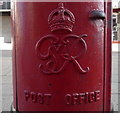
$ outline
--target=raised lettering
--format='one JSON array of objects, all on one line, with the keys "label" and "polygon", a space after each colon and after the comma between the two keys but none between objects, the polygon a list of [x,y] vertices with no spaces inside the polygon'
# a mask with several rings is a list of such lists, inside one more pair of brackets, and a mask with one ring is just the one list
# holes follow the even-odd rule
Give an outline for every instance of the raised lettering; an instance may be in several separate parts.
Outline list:
[{"label": "raised lettering", "polygon": [[30,95],[29,91],[26,90],[24,91],[25,95],[25,99],[27,102],[30,97]]},{"label": "raised lettering", "polygon": [[35,103],[37,102],[37,96],[35,92],[31,92],[30,94],[32,102]]},{"label": "raised lettering", "polygon": [[30,100],[34,103],[44,104],[49,105],[50,105],[50,101],[52,97],[52,94],[46,94],[33,92],[30,92],[26,90],[24,90],[25,98],[26,101]]},{"label": "raised lettering", "polygon": [[82,104],[85,100],[85,93],[81,93],[79,94],[80,96],[79,100],[80,98],[80,104]]},{"label": "raised lettering", "polygon": [[49,105],[50,105],[50,101],[52,96],[52,94],[45,94],[46,100],[46,104]]},{"label": "raised lettering", "polygon": [[79,104],[79,95],[80,94],[77,93],[73,94],[73,105]]},{"label": "raised lettering", "polygon": [[66,94],[65,97],[65,103],[68,105],[72,104],[72,96],[70,94]]},{"label": "raised lettering", "polygon": [[95,99],[95,93],[94,92],[90,92],[89,95],[89,102],[92,103]]},{"label": "raised lettering", "polygon": [[37,99],[39,104],[44,104],[44,97],[42,93],[38,93],[37,95]]},{"label": "raised lettering", "polygon": [[87,91],[85,94],[85,103],[89,103],[89,93]]},{"label": "raised lettering", "polygon": [[65,103],[68,105],[74,105],[85,104],[99,101],[100,99],[100,91],[98,90],[99,91],[90,92],[80,93],[66,94],[65,97]]},{"label": "raised lettering", "polygon": [[98,101],[100,100],[100,91],[95,91],[95,100]]}]

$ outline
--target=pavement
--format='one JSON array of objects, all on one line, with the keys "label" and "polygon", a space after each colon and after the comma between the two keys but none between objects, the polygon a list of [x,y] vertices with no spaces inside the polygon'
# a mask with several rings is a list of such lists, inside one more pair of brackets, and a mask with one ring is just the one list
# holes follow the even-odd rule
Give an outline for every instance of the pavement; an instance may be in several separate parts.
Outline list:
[{"label": "pavement", "polygon": [[10,105],[12,104],[13,98],[12,96],[13,94],[12,88],[13,90],[12,85],[12,61],[11,54],[11,50],[7,50],[5,51],[0,51],[2,53],[2,57],[0,57],[0,64],[2,64],[2,70],[1,68],[2,72],[3,73],[0,73],[1,78],[2,76],[2,83],[0,83],[0,84],[2,87],[2,111],[10,111]]},{"label": "pavement", "polygon": [[[1,76],[0,81],[1,79],[0,84],[0,91],[2,90],[2,95],[1,92],[0,93],[0,97],[2,96],[2,99],[0,101],[0,111],[2,108],[2,111],[10,111],[10,107],[13,101],[13,96],[12,98],[13,93],[12,88],[13,90],[12,83],[12,63],[11,52],[11,48],[3,50],[0,50],[0,64],[3,64],[0,66],[0,70],[3,70],[1,71],[0,72],[0,78]],[[111,82],[112,86],[112,105],[114,109],[114,111],[120,111],[120,100],[119,102],[120,94],[120,76],[118,76],[120,72],[120,70],[118,70],[118,66],[120,62],[120,59],[117,58],[120,57],[120,52],[116,51],[115,51],[113,52],[112,53],[112,84]]]},{"label": "pavement", "polygon": [[114,109],[114,111],[120,111],[120,71],[119,67],[120,63],[120,58],[119,60],[120,56],[120,52],[112,52],[112,85],[111,83],[112,89],[112,105]]}]

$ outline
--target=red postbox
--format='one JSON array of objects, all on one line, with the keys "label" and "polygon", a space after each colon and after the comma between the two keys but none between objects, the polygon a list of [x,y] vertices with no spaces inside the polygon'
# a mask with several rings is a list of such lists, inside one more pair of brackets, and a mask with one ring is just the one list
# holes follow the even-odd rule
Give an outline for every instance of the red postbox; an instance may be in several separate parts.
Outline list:
[{"label": "red postbox", "polygon": [[110,111],[110,95],[111,91],[110,87],[111,81],[111,3],[102,1],[98,2],[34,2],[17,2],[13,3],[12,17],[13,21],[13,65],[14,99],[14,108],[18,111]]}]

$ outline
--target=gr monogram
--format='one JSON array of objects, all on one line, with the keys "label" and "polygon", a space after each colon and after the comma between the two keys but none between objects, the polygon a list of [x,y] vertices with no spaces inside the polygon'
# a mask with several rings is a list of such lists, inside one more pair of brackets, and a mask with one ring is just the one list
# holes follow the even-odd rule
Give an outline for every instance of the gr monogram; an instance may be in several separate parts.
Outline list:
[{"label": "gr monogram", "polygon": [[67,69],[67,65],[68,65],[71,63],[73,63],[76,68],[81,74],[85,74],[90,70],[89,67],[83,68],[78,61],[78,57],[79,58],[83,55],[84,55],[87,50],[87,45],[84,39],[84,38],[88,36],[86,34],[80,35],[76,35],[72,34],[72,30],[75,22],[75,18],[72,12],[65,8],[64,9],[63,3],[59,3],[57,9],[53,10],[50,14],[48,18],[48,23],[50,27],[52,34],[43,36],[37,43],[35,48],[36,50],[37,55],[41,60],[39,67],[42,72],[46,74],[56,74],[61,72],[65,69]]}]

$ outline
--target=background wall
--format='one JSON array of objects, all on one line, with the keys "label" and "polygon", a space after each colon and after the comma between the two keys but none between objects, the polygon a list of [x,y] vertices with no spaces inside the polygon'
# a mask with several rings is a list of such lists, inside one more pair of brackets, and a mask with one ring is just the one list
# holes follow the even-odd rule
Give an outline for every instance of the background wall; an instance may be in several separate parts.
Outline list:
[{"label": "background wall", "polygon": [[10,16],[8,15],[4,15],[3,13],[2,20],[2,37],[4,37],[4,42],[6,43],[10,43],[11,41],[11,23]]}]

